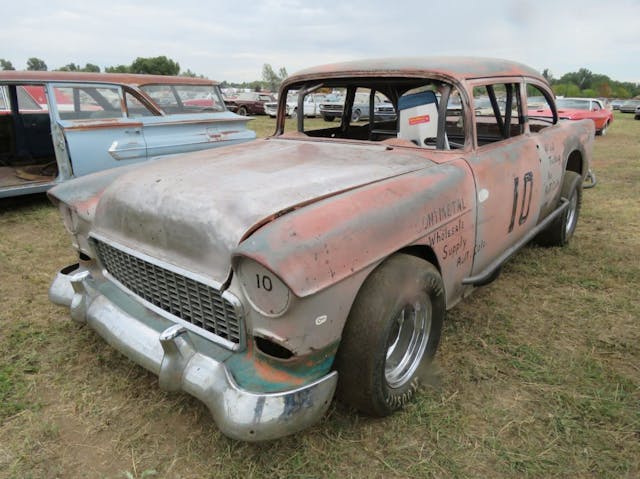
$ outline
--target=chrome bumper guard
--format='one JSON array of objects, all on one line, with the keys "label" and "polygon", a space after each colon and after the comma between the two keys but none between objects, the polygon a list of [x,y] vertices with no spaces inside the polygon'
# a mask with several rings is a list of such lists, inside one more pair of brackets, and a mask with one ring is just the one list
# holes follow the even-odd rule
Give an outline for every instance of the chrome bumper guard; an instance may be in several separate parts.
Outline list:
[{"label": "chrome bumper guard", "polygon": [[49,290],[49,297],[52,302],[69,307],[73,321],[86,323],[111,345],[138,364],[158,375],[160,388],[170,391],[185,391],[202,401],[209,409],[219,429],[226,435],[232,438],[245,441],[258,441],[274,439],[294,433],[306,428],[319,420],[328,408],[334,393],[337,381],[337,373],[333,372],[312,383],[296,389],[274,393],[253,393],[239,387],[223,363],[197,351],[185,328],[178,324],[171,326],[160,333],[119,308],[92,286],[90,272],[81,265],[71,265],[58,272]]}]

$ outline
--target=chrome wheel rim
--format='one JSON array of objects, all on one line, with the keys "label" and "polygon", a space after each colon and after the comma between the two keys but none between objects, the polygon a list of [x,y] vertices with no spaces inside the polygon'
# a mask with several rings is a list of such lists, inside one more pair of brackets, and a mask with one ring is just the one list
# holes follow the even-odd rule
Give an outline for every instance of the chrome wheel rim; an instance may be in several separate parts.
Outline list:
[{"label": "chrome wheel rim", "polygon": [[431,326],[432,308],[428,297],[410,304],[405,305],[393,320],[392,328],[388,338],[385,365],[385,379],[390,388],[399,388],[410,382],[421,362],[428,342]]},{"label": "chrome wheel rim", "polygon": [[566,235],[570,235],[574,228],[576,223],[577,207],[577,193],[574,191],[569,200],[569,204],[567,214],[567,218],[566,222],[565,231]]}]

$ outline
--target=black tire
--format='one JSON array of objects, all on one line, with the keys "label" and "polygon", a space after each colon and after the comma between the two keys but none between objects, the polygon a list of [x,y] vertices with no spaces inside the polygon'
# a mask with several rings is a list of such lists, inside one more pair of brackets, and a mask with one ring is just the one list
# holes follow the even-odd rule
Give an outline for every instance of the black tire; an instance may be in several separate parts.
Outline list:
[{"label": "black tire", "polygon": [[243,116],[247,116],[248,114],[247,108],[245,106],[241,106],[237,109],[236,113],[239,115]]},{"label": "black tire", "polygon": [[335,118],[334,116],[328,115],[323,115],[323,117],[324,121],[329,122],[333,122]]},{"label": "black tire", "polygon": [[351,120],[353,121],[351,122],[357,122],[359,121],[361,117],[361,113],[360,110],[355,110],[352,114]]},{"label": "black tire", "polygon": [[414,397],[426,370],[430,365],[438,347],[445,313],[445,303],[443,282],[437,268],[420,258],[404,254],[396,254],[388,259],[370,274],[360,290],[352,307],[344,329],[335,364],[338,371],[337,397],[343,402],[369,415],[382,417],[400,409]]},{"label": "black tire", "polygon": [[290,117],[290,118],[294,119],[297,118],[297,108],[296,108],[291,112]]},{"label": "black tire", "polygon": [[563,184],[561,192],[561,198],[566,198],[569,202],[567,209],[536,237],[536,242],[541,245],[546,246],[562,246],[566,245],[574,234],[578,219],[582,201],[582,179],[579,174],[571,171],[566,171],[564,175]]},{"label": "black tire", "polygon": [[597,132],[598,135],[602,136],[606,136],[609,124],[608,120],[603,126],[602,129]]}]

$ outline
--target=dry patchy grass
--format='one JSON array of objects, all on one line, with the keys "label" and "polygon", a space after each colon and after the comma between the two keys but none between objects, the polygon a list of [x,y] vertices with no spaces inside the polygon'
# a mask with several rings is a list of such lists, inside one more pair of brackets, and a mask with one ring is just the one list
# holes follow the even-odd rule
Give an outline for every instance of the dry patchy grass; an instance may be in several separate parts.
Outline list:
[{"label": "dry patchy grass", "polygon": [[[55,271],[75,258],[57,214],[43,196],[0,202],[0,478],[179,478],[516,477],[639,477],[640,469],[640,303],[638,297],[640,233],[640,122],[619,114],[608,136],[597,139],[594,165],[600,185],[585,193],[581,219],[573,243],[564,249],[527,247],[509,262],[498,281],[480,290],[449,313],[439,354],[437,382],[404,412],[383,420],[362,417],[335,403],[322,423],[298,435],[266,444],[244,444],[225,438],[217,431],[204,405],[186,395],[160,392],[156,378],[118,354],[87,328],[70,322],[67,310],[50,305],[46,291]],[[261,137],[273,131],[273,120],[261,118],[254,123]]]}]

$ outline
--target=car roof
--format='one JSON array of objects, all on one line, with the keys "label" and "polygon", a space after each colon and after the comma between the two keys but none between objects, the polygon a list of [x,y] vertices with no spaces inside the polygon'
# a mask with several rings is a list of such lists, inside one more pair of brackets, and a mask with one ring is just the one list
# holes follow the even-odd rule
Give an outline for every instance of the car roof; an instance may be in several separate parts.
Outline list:
[{"label": "car roof", "polygon": [[288,84],[314,77],[323,78],[334,78],[358,76],[405,76],[409,77],[434,75],[460,80],[465,80],[488,77],[511,76],[524,76],[536,78],[546,83],[546,81],[539,72],[523,64],[506,60],[491,58],[467,57],[408,57],[406,58],[388,58],[370,59],[337,63],[318,66],[299,71],[289,77],[284,83]]},{"label": "car roof", "polygon": [[177,76],[153,75],[118,73],[65,72],[61,71],[0,71],[0,81],[9,82],[77,82],[108,83],[125,84],[133,86],[138,86],[156,84],[212,85],[217,85],[217,82],[207,79]]}]

